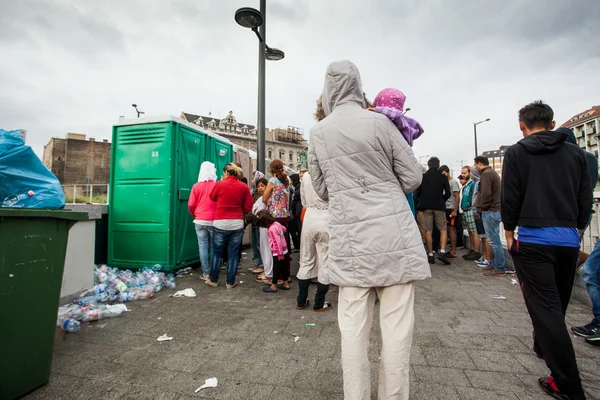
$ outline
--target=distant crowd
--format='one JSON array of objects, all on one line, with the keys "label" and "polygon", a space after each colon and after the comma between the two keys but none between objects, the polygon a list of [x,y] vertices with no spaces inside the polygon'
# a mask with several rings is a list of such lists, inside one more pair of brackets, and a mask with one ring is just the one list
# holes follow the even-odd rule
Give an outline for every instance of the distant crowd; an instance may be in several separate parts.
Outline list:
[{"label": "distant crowd", "polygon": [[[408,399],[410,351],[414,324],[414,282],[431,276],[430,265],[437,261],[450,266],[460,247],[469,248],[462,258],[477,262],[487,278],[516,274],[533,324],[533,350],[544,360],[552,374],[537,381],[542,390],[555,398],[585,400],[574,349],[564,320],[577,267],[586,257],[579,252],[581,235],[590,223],[593,191],[599,174],[596,157],[580,149],[571,130],[555,129],[553,109],[539,101],[520,109],[517,122],[524,138],[505,152],[501,179],[484,155],[475,157],[473,167],[463,167],[457,180],[451,176],[450,169],[433,156],[424,175],[411,147],[424,132],[420,123],[406,115],[404,108],[406,97],[400,90],[389,88],[380,92],[372,103],[364,96],[359,71],[349,60],[330,64],[315,116],[318,122],[311,132],[308,156],[308,168],[288,177],[281,159],[270,162],[269,177],[257,171],[249,185],[245,182],[239,165],[227,164],[219,181],[215,166],[207,161],[201,165],[198,182],[192,189],[189,205],[197,233],[203,278],[209,287],[218,287],[223,259],[227,260],[226,289],[235,289],[243,238],[248,224],[252,233],[253,271],[265,294],[291,290],[291,252],[299,252],[297,309],[309,307],[308,293],[311,282],[318,286],[312,307],[315,312],[329,311],[334,306],[325,300],[331,283],[339,286],[337,306],[342,348],[344,399],[371,399],[370,366],[367,353],[375,303],[378,297],[383,347],[380,358],[379,399]],[[583,266],[595,318],[589,325],[571,328],[591,344],[600,344],[600,245],[596,247]],[[514,269],[508,267],[501,236],[502,225]]]}]

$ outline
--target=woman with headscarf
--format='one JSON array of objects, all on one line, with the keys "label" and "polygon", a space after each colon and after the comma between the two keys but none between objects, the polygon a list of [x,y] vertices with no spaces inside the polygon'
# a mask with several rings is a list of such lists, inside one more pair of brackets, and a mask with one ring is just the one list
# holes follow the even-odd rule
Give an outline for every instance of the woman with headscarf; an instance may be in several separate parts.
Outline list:
[{"label": "woman with headscarf", "polygon": [[235,279],[239,263],[238,254],[241,246],[244,233],[244,217],[252,208],[252,198],[248,186],[238,180],[242,173],[241,168],[234,164],[228,164],[223,170],[227,178],[216,183],[210,195],[211,200],[216,202],[213,239],[213,253],[210,276],[206,283],[209,287],[217,287],[223,252],[228,251],[227,281],[226,288],[231,289],[237,286]]},{"label": "woman with headscarf", "polygon": [[210,269],[210,256],[212,252],[213,232],[213,222],[215,217],[216,203],[210,199],[210,195],[216,183],[216,169],[214,164],[208,161],[202,163],[199,173],[198,182],[193,186],[188,203],[189,211],[194,217],[194,223],[198,239],[199,253],[203,273],[202,279],[206,281],[209,277]]}]

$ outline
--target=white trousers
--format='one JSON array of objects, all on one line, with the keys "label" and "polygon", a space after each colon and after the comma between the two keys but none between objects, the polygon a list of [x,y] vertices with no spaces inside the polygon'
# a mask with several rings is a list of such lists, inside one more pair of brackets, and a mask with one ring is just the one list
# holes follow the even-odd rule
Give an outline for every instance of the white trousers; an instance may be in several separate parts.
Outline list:
[{"label": "white trousers", "polygon": [[344,400],[367,400],[371,399],[370,366],[368,358],[369,336],[372,325],[376,292],[380,300],[380,324],[382,339],[382,346],[380,358],[378,399],[383,400],[400,399],[405,400],[409,399],[409,365],[414,323],[414,288],[412,283],[380,288],[339,287],[338,318],[341,335]]},{"label": "white trousers", "polygon": [[264,269],[264,273],[267,277],[272,278],[273,270],[273,257],[269,242],[268,229],[260,227],[259,230],[259,249]]},{"label": "white trousers", "polygon": [[309,207],[306,212],[302,229],[300,247],[300,267],[296,278],[303,280],[318,278],[319,282],[323,284],[329,284],[329,277],[327,265],[329,244],[328,223],[329,214],[327,210],[319,210],[313,207]]}]

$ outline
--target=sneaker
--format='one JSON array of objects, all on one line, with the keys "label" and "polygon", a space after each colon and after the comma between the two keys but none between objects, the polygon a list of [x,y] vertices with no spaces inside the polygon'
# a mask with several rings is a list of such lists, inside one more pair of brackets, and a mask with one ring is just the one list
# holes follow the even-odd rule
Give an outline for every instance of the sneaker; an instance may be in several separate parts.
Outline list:
[{"label": "sneaker", "polygon": [[505,272],[494,268],[491,268],[493,269],[484,273],[484,276],[493,276],[491,277],[498,276],[505,276]]},{"label": "sneaker", "polygon": [[585,339],[587,343],[592,345],[599,346],[600,346],[600,330],[599,332],[593,335],[588,337]]},{"label": "sneaker", "polygon": [[473,261],[482,258],[483,255],[481,253],[477,252],[473,252],[473,253],[468,254],[464,256],[465,261],[466,260],[470,260]]},{"label": "sneaker", "polygon": [[309,300],[306,300],[304,304],[305,305],[297,305],[296,309],[299,310],[304,310],[309,304],[310,303]]},{"label": "sneaker", "polygon": [[318,309],[314,309],[315,312],[323,312],[332,309],[332,304],[328,302],[325,302],[322,308]]},{"label": "sneaker", "polygon": [[485,260],[482,262],[478,263],[478,265],[480,268],[484,268],[492,266],[491,265],[491,263],[489,261]]},{"label": "sneaker", "polygon": [[554,398],[557,399],[569,400],[568,396],[561,393],[556,384],[553,378],[551,376],[546,378],[539,378],[538,383],[539,385],[545,393]]},{"label": "sneaker", "polygon": [[212,287],[214,288],[218,286],[218,283],[214,283],[209,280],[211,279],[208,279],[205,283],[207,286]]},{"label": "sneaker", "polygon": [[465,258],[472,255],[476,252],[475,251],[471,249],[472,250],[470,250],[465,254],[462,256],[464,259],[467,259]]},{"label": "sneaker", "polygon": [[478,258],[480,259],[474,260],[473,259],[474,263],[478,264],[482,263],[486,261],[483,257]]},{"label": "sneaker", "polygon": [[230,285],[231,284],[226,284],[226,289],[232,289],[236,287],[237,287],[238,283],[236,281],[234,284]]},{"label": "sneaker", "polygon": [[572,327],[571,329],[573,333],[579,336],[584,337],[590,337],[595,335],[600,334],[600,325],[597,324],[593,322],[590,323],[584,326],[578,327]]},{"label": "sneaker", "polygon": [[446,253],[439,253],[438,257],[437,257],[442,263],[446,265],[450,265],[451,263],[452,262],[448,260]]},{"label": "sneaker", "polygon": [[514,269],[507,267],[505,267],[505,274],[509,275],[516,274],[516,271]]},{"label": "sneaker", "polygon": [[428,263],[431,264],[435,264],[435,260],[434,256],[429,256],[428,254]]}]

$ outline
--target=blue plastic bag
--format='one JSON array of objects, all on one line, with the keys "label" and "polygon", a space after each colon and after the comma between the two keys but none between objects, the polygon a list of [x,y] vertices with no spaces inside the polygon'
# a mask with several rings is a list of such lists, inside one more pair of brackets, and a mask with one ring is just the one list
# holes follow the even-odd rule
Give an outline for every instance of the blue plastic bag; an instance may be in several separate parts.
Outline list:
[{"label": "blue plastic bag", "polygon": [[66,199],[60,182],[48,169],[35,154],[31,147],[26,145],[18,130],[12,131],[6,131],[0,128],[0,206],[5,206],[23,208],[42,208],[59,209],[64,207]]}]

